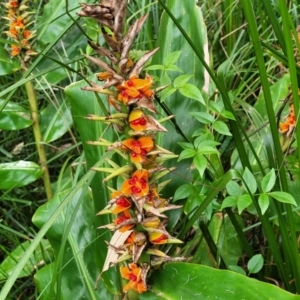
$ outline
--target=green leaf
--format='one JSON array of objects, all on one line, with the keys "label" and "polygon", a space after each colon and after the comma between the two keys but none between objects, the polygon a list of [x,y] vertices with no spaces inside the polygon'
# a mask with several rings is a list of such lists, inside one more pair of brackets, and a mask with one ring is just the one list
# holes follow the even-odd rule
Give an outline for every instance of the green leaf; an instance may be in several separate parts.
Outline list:
[{"label": "green leaf", "polygon": [[243,192],[240,186],[237,182],[233,181],[229,181],[226,185],[226,188],[229,195],[237,197],[242,195]]},{"label": "green leaf", "polygon": [[146,70],[163,70],[164,68],[164,66],[162,65],[151,65],[143,69]]},{"label": "green leaf", "polygon": [[1,180],[0,183],[0,190],[12,189],[16,187],[20,187],[25,186],[31,183],[40,178],[43,172],[42,168],[34,162],[26,161],[16,161],[18,162],[4,163],[0,164],[0,176]]},{"label": "green leaf", "polygon": [[211,299],[230,300],[252,300],[256,299],[263,300],[277,299],[284,300],[299,300],[300,296],[289,293],[275,285],[263,282],[244,276],[232,271],[216,269],[202,265],[189,263],[169,263],[153,273],[149,283],[153,290],[140,295],[138,300],[159,300],[200,299],[207,300]]},{"label": "green leaf", "polygon": [[21,66],[17,58],[11,58],[7,50],[5,50],[1,45],[0,47],[0,76],[11,74],[21,69]]},{"label": "green leaf", "polygon": [[193,190],[192,186],[189,184],[185,184],[181,186],[176,190],[176,191],[174,195],[173,201],[177,201],[178,200],[187,198]]},{"label": "green leaf", "polygon": [[260,194],[259,197],[258,201],[262,214],[263,216],[264,214],[268,208],[270,203],[270,202],[268,194],[264,193],[262,194]]},{"label": "green leaf", "polygon": [[225,110],[224,109],[221,113],[221,117],[222,116],[227,119],[235,120],[235,118],[232,113],[232,112]]},{"label": "green leaf", "polygon": [[268,193],[268,195],[280,202],[287,203],[297,206],[297,204],[294,198],[291,194],[285,192],[277,191],[276,192],[272,192]]},{"label": "green leaf", "polygon": [[161,101],[164,101],[167,97],[171,96],[175,91],[176,93],[176,89],[171,86],[168,87],[162,91],[160,93],[160,97]]},{"label": "green leaf", "polygon": [[[100,299],[112,299],[113,295],[109,296],[101,280],[100,286],[96,292],[94,289],[95,279],[97,278],[99,270],[95,266],[93,255],[91,255],[95,249],[96,232],[94,226],[95,219],[93,209],[92,200],[87,188],[81,188],[74,196],[71,202],[59,216],[49,229],[46,235],[50,242],[55,252],[56,261],[46,268],[47,273],[42,270],[36,273],[35,280],[43,299],[54,299],[49,297],[50,287],[49,283],[54,280],[61,287],[61,293],[59,299],[66,300],[68,299],[79,300],[85,297],[92,300]],[[66,189],[58,194],[50,201],[39,207],[33,217],[33,223],[40,228],[49,220],[50,216],[54,213],[70,192],[70,189]],[[55,264],[61,263],[62,268],[58,270],[61,275],[61,282],[57,281],[58,275],[53,273],[55,270]],[[62,239],[67,238],[66,243],[62,249]],[[66,225],[71,225],[67,232]],[[57,261],[60,256],[63,261]],[[48,284],[43,283],[48,279]],[[76,274],[76,276],[70,276],[70,274]]]},{"label": "green leaf", "polygon": [[214,112],[219,113],[221,112],[222,108],[221,108],[219,103],[214,101],[209,101],[209,109]]},{"label": "green leaf", "polygon": [[181,87],[191,79],[193,75],[189,74],[186,74],[179,76],[177,78],[176,77],[173,83],[175,89],[179,89]]},{"label": "green leaf", "polygon": [[[20,278],[30,276],[35,270],[39,268],[39,265],[47,264],[54,258],[53,254],[53,250],[47,239],[43,239],[33,253],[27,263],[17,277]],[[6,280],[10,276],[20,259],[24,254],[31,242],[30,241],[26,241],[21,244],[8,255],[3,261],[0,266],[0,281]]]},{"label": "green leaf", "polygon": [[193,163],[198,171],[200,175],[200,177],[203,177],[204,172],[207,167],[207,159],[202,155],[198,153],[197,154],[194,158],[193,161]]},{"label": "green leaf", "polygon": [[246,190],[247,190],[244,183],[245,182],[248,188],[250,193],[253,194],[255,193],[257,189],[257,185],[256,180],[254,176],[246,166],[244,173],[243,174],[243,181],[244,179],[243,185],[245,189]]},{"label": "green leaf", "polygon": [[70,128],[73,123],[70,109],[67,105],[66,100],[62,100],[55,104],[50,103],[46,108],[41,111],[40,124],[44,143],[49,143],[59,138],[65,134]]},{"label": "green leaf", "polygon": [[238,273],[245,276],[246,274],[245,270],[241,267],[239,266],[233,265],[229,265],[229,268],[230,270]]},{"label": "green leaf", "polygon": [[249,274],[257,273],[262,269],[264,260],[262,255],[260,254],[256,254],[258,255],[254,255],[248,262],[247,267],[249,271]]},{"label": "green leaf", "polygon": [[199,136],[199,137],[195,139],[194,144],[195,148],[199,149],[200,151],[201,149],[201,147],[208,146],[214,147],[220,144],[220,143],[213,140],[204,140],[203,142],[202,136]]},{"label": "green leaf", "polygon": [[205,105],[205,101],[204,100],[201,92],[195,85],[187,83],[185,83],[179,88],[179,92],[184,96],[188,98],[190,98],[198,101],[204,105]]},{"label": "green leaf", "polygon": [[214,122],[214,118],[211,114],[204,112],[191,112],[193,113],[189,113],[193,116],[199,121],[204,124],[210,124]]},{"label": "green leaf", "polygon": [[[86,86],[86,81],[81,81],[68,86],[65,90],[65,92],[70,104],[74,123],[80,135],[87,164],[87,169],[89,169],[102,158],[106,150],[102,147],[96,147],[92,145],[88,145],[86,141],[95,141],[99,139],[99,133],[103,133],[102,137],[107,140],[117,140],[116,134],[111,127],[107,128],[105,124],[88,120],[84,118],[89,114],[104,115],[99,106],[100,102],[104,108],[107,100],[104,96],[98,101],[94,93],[81,90],[81,87]],[[94,216],[102,209],[110,199],[110,195],[105,186],[99,186],[99,182],[103,182],[103,180],[106,175],[101,172],[96,172],[91,184],[93,199]],[[107,231],[102,233],[97,237],[93,251],[89,254],[94,257],[95,267],[101,270],[105,260],[107,252],[107,244],[104,242],[110,240],[110,233]],[[119,283],[119,275],[117,269],[111,268],[103,274],[102,279],[105,284],[112,293],[118,293],[120,288]],[[98,227],[107,224],[111,222],[109,216],[103,214],[100,218],[95,218],[95,226]],[[98,249],[104,249],[99,252]]]},{"label": "green leaf", "polygon": [[225,135],[232,136],[232,135],[229,130],[228,125],[221,121],[217,121],[212,124],[213,129],[217,131],[219,133]]},{"label": "green leaf", "polygon": [[[159,47],[159,51],[153,56],[152,64],[166,64],[166,57],[173,52],[180,51],[181,55],[176,64],[183,72],[183,74],[192,74],[194,75],[189,82],[195,84],[201,91],[205,83],[205,87],[209,86],[208,78],[204,76],[204,68],[200,61],[190,46],[166,11],[164,10],[160,20],[159,29],[156,47]],[[207,42],[206,24],[205,25],[201,10],[194,0],[178,1],[168,1],[168,6],[190,38],[194,40],[196,46],[204,56]],[[194,118],[190,118],[187,114],[192,111],[198,111],[205,108],[201,105],[199,108],[199,101],[189,101],[179,93],[174,93],[163,102],[170,108],[170,112],[176,116],[176,122],[188,139],[192,141],[192,135],[197,128],[201,128],[201,125]],[[164,197],[173,197],[173,192],[179,186],[188,182],[188,178],[192,177],[189,161],[183,160],[176,164],[176,172],[181,173],[181,177],[170,173],[169,177],[173,180],[168,185],[168,189],[163,189]],[[179,154],[181,150],[177,142],[184,140],[181,134],[175,131],[172,124],[164,124],[169,134],[164,134],[159,145],[167,149],[171,149],[175,154]],[[160,81],[160,85],[171,84],[180,73],[176,72],[168,72],[169,77],[163,76]],[[173,167],[173,162],[168,160],[165,164],[166,167]],[[183,11],[188,18],[182,17]],[[157,77],[162,72],[157,72]]]},{"label": "green leaf", "polygon": [[170,53],[165,57],[165,58],[163,62],[165,66],[167,66],[175,64],[179,59],[182,51],[175,51]]},{"label": "green leaf", "polygon": [[248,206],[252,204],[252,199],[250,195],[248,194],[243,194],[243,195],[238,197],[237,205],[239,214],[241,214],[244,209],[248,207]]},{"label": "green leaf", "polygon": [[198,153],[193,149],[186,149],[182,151],[178,159],[178,161],[182,161],[181,160],[189,158],[194,156]]},{"label": "green leaf", "polygon": [[[32,125],[32,121],[30,115],[31,114],[24,109],[24,108],[17,104],[11,101],[9,102],[8,102],[4,108],[0,113],[0,129],[5,130],[17,130],[26,128]],[[0,99],[0,107],[3,105],[5,101]]]},{"label": "green leaf", "polygon": [[238,201],[237,197],[231,196],[226,197],[222,202],[221,209],[221,210],[228,207],[232,207],[236,205],[237,205],[237,199]]},{"label": "green leaf", "polygon": [[184,149],[194,149],[194,145],[190,143],[184,142],[178,142],[179,145]]},{"label": "green leaf", "polygon": [[262,180],[262,189],[264,193],[266,193],[268,192],[274,187],[276,179],[276,175],[274,169],[273,169],[268,173],[266,174]]},{"label": "green leaf", "polygon": [[204,154],[206,155],[211,154],[215,154],[219,155],[220,154],[218,150],[216,148],[209,146],[205,146],[201,147],[197,146],[199,147],[197,151],[198,154]]},{"label": "green leaf", "polygon": [[[273,102],[273,107],[274,111],[278,111],[282,105],[282,99],[285,99],[289,95],[291,82],[290,75],[288,72],[287,74],[285,74],[279,79],[271,86],[270,87],[271,96],[270,98]],[[266,102],[263,91],[261,92],[258,97],[258,98],[254,107],[259,113],[265,122],[268,120],[268,116],[266,108]]]},{"label": "green leaf", "polygon": [[170,71],[176,72],[183,73],[183,72],[180,68],[175,65],[170,65],[166,67],[165,70]]}]

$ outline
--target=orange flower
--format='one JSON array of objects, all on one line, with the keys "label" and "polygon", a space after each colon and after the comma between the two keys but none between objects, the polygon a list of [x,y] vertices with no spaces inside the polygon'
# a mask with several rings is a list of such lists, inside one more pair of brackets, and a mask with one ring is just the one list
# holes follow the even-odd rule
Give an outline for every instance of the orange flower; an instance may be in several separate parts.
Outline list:
[{"label": "orange flower", "polygon": [[153,95],[153,91],[149,90],[152,84],[152,79],[149,75],[146,79],[142,79],[134,77],[133,77],[128,80],[123,82],[121,85],[117,86],[117,88],[120,92],[118,96],[118,100],[123,102],[124,104],[128,104],[129,101],[134,99],[138,99],[143,97],[149,98]]},{"label": "orange flower", "polygon": [[125,197],[120,197],[122,198],[117,199],[115,203],[116,205],[117,206],[113,209],[112,213],[114,214],[117,214],[131,207],[132,203]]},{"label": "orange flower", "polygon": [[31,36],[32,35],[30,30],[24,30],[23,33],[23,37],[26,39],[30,38]]},{"label": "orange flower", "polygon": [[133,289],[139,293],[142,293],[147,291],[147,287],[143,281],[142,277],[143,273],[143,269],[132,263],[127,266],[129,267],[123,266],[121,266],[120,269],[121,276],[130,281],[123,287],[123,291],[126,292],[131,289]]},{"label": "orange flower", "polygon": [[152,138],[148,136],[144,136],[146,137],[141,137],[137,139],[131,138],[122,142],[123,148],[122,146],[123,150],[130,150],[130,158],[133,163],[143,163],[146,161],[146,157],[147,153],[151,151],[154,147],[154,143]]},{"label": "orange flower", "polygon": [[23,22],[23,18],[20,16],[16,18],[14,22],[11,23],[11,27],[16,27],[21,29],[25,27],[25,26]]},{"label": "orange flower", "polygon": [[[124,210],[114,221],[115,225],[119,225],[128,220],[132,218],[131,217],[129,210]],[[121,232],[125,232],[135,226],[135,224],[129,224],[124,226],[123,226],[118,230]]]},{"label": "orange flower", "polygon": [[289,115],[287,117],[285,122],[280,122],[279,127],[279,129],[280,133],[291,132],[292,128],[295,127],[296,123],[296,117],[294,111],[294,107],[292,104],[289,108]]},{"label": "orange flower", "polygon": [[289,124],[288,124],[285,122],[280,122],[279,125],[279,129],[280,133],[284,133],[288,131],[289,129]]},{"label": "orange flower", "polygon": [[139,110],[134,110],[130,113],[129,118],[129,126],[135,131],[142,131],[146,129],[147,127],[147,119],[146,119],[144,114],[143,111]]},{"label": "orange flower", "polygon": [[12,53],[11,51],[11,56],[14,56],[12,57],[19,55],[19,54],[21,50],[22,49],[14,45],[11,45]]},{"label": "orange flower", "polygon": [[98,79],[98,80],[102,81],[105,80],[110,79],[112,78],[112,74],[106,71],[104,72],[103,72],[96,74],[96,75]]},{"label": "orange flower", "polygon": [[168,237],[167,235],[162,233],[158,231],[154,231],[149,233],[149,241],[153,244],[164,244],[168,242]]},{"label": "orange flower", "polygon": [[16,38],[18,34],[18,32],[14,27],[10,27],[8,32],[6,32],[8,36],[12,38]]},{"label": "orange flower", "polygon": [[17,8],[19,5],[18,1],[12,0],[9,2],[10,7]]},{"label": "orange flower", "polygon": [[132,194],[139,197],[142,197],[148,194],[149,190],[148,179],[148,171],[144,169],[139,170],[135,171],[130,179],[125,180],[120,189],[125,196],[128,196]]}]

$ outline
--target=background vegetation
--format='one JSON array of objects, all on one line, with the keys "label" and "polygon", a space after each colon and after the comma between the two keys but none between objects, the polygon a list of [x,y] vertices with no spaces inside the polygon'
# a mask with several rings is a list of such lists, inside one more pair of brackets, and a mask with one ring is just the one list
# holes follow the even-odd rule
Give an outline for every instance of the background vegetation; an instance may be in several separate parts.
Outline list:
[{"label": "background vegetation", "polygon": [[[160,48],[146,71],[155,78],[157,85],[170,84],[158,97],[161,117],[174,114],[176,120],[167,124],[168,132],[158,139],[159,144],[179,155],[179,159],[168,162],[168,167],[177,167],[168,176],[172,181],[163,194],[184,207],[169,214],[169,231],[185,242],[182,246],[165,248],[169,255],[185,256],[186,262],[165,264],[150,279],[151,290],[137,299],[202,299],[216,297],[223,299],[299,299],[300,284],[299,235],[299,157],[297,143],[300,133],[297,123],[299,112],[299,34],[297,30],[300,6],[296,1],[271,0],[211,1],[178,0],[132,1],[128,3],[127,26],[143,14],[149,13],[149,18],[136,42],[133,57],[156,47]],[[100,135],[118,137],[118,132],[84,118],[88,113],[101,114],[99,101],[107,107],[105,96],[99,100],[94,94],[81,91],[87,78],[95,81],[94,74],[100,70],[85,59],[83,55],[93,53],[87,43],[88,39],[104,43],[98,25],[92,20],[78,18],[79,1],[45,1],[27,1],[28,11],[34,11],[32,28],[38,31],[31,47],[39,54],[31,58],[27,71],[22,68],[18,59],[9,57],[11,40],[3,33],[0,40],[0,97],[1,161],[0,165],[1,213],[0,231],[1,259],[0,272],[1,286],[0,299],[119,299],[122,285],[116,268],[104,273],[95,292],[94,285],[106,256],[107,247],[104,241],[109,240],[109,233],[94,229],[108,222],[108,218],[94,216],[108,201],[107,192],[101,185],[104,175],[90,170],[92,166],[101,166],[108,156],[101,149],[88,147],[86,141],[98,139]],[[40,128],[51,185],[42,177],[44,165],[36,147],[38,141],[34,133],[28,83],[32,83],[36,97]],[[282,127],[292,115],[292,106],[294,110],[294,123],[289,123],[286,132]],[[6,28],[7,20],[1,19],[1,27]]]}]

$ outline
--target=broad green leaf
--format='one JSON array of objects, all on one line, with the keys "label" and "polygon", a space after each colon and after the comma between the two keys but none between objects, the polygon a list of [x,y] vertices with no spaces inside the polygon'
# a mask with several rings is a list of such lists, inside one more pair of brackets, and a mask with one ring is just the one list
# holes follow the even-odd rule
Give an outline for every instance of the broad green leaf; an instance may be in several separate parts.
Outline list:
[{"label": "broad green leaf", "polygon": [[185,184],[181,186],[176,190],[176,191],[174,195],[174,197],[173,201],[179,200],[180,199],[184,199],[188,197],[192,191],[193,190],[191,185],[189,184]]},{"label": "broad green leaf", "polygon": [[227,208],[228,207],[232,207],[236,205],[237,205],[237,199],[238,201],[237,197],[231,196],[229,196],[225,198],[222,202],[221,209]]},{"label": "broad green leaf", "polygon": [[238,197],[237,205],[238,209],[238,213],[241,214],[244,209],[248,207],[252,203],[252,199],[250,195],[248,194],[244,194]]},{"label": "broad green leaf", "polygon": [[[20,278],[32,275],[40,266],[49,263],[53,258],[53,250],[48,240],[43,239],[36,249],[19,275],[18,278]],[[3,261],[0,266],[0,280],[2,281],[7,279],[12,272],[16,266],[20,259],[24,254],[30,244],[30,241],[26,241],[22,243],[7,256]]]},{"label": "broad green leaf", "polygon": [[181,52],[183,51],[176,51],[172,52],[167,55],[166,56],[163,62],[165,66],[167,66],[175,64],[179,59],[181,55]]},{"label": "broad green leaf", "polygon": [[191,79],[193,75],[189,74],[183,74],[185,75],[181,75],[176,78],[175,79],[173,83],[175,89],[177,89],[184,85],[186,83]]},{"label": "broad green leaf", "polygon": [[176,89],[171,86],[168,87],[162,91],[160,93],[160,97],[161,101],[163,101],[168,97],[172,95],[172,94],[176,92]]},{"label": "broad green leaf", "polygon": [[164,68],[164,66],[162,65],[151,65],[143,69],[146,70],[163,70]]},{"label": "broad green leaf", "polygon": [[[66,13],[66,2],[58,0],[50,0],[44,7],[42,17],[38,19],[37,30],[38,28],[38,35],[37,37],[39,41],[44,44],[48,43],[55,39],[64,29],[69,23],[73,23],[73,21]],[[68,1],[69,7],[69,13],[76,19],[79,17],[75,14],[78,10],[80,1],[78,0]],[[91,3],[91,1],[87,0],[86,3]]]},{"label": "broad green leaf", "polygon": [[[189,82],[197,86],[201,91],[205,83],[207,90],[209,81],[205,82],[204,68],[188,43],[167,13],[164,11],[160,20],[158,36],[156,47],[159,47],[159,51],[153,56],[152,64],[159,64],[174,63],[182,70],[184,74],[194,74]],[[207,40],[206,28],[200,8],[194,0],[178,1],[180,0],[170,0],[167,3],[170,10],[175,16],[188,35],[195,43],[197,48],[204,54],[205,50],[204,46]],[[184,134],[189,140],[192,140],[192,135],[196,129],[202,127],[195,119],[188,116],[188,112],[204,110],[204,107],[197,101],[190,101],[177,92],[166,99],[164,102],[169,109],[171,113],[175,115],[176,121]],[[168,189],[163,190],[164,196],[169,197],[173,196],[172,193],[178,186],[188,182],[187,178],[192,178],[193,169],[192,171],[188,161],[183,160],[176,164],[176,173],[180,173],[181,176],[170,174],[172,181],[168,186]],[[157,139],[158,144],[167,149],[171,149],[176,154],[180,154],[181,150],[177,142],[185,140],[174,128],[171,124],[164,124],[168,131],[161,139]],[[181,72],[168,72],[169,78],[165,76],[161,76],[160,85],[171,84],[180,73]],[[178,51],[180,51],[177,57],[166,60],[169,54]],[[174,161],[166,161],[165,167],[174,167]],[[160,72],[156,72],[157,76],[164,75]],[[183,18],[183,12],[189,18]]]},{"label": "broad green leaf", "polygon": [[178,161],[179,161],[189,158],[193,157],[197,154],[196,150],[192,149],[186,149],[182,151],[178,159]]},{"label": "broad green leaf", "polygon": [[[4,108],[0,113],[0,129],[5,130],[17,130],[26,128],[32,125],[32,121],[29,112],[19,105],[11,101],[9,102],[8,102]],[[0,99],[0,106],[2,106],[3,105],[5,101]]]},{"label": "broad green leaf", "polygon": [[217,121],[212,124],[212,128],[218,132],[219,133],[225,135],[232,136],[232,135],[229,130],[228,125],[221,121]]},{"label": "broad green leaf", "polygon": [[285,192],[277,191],[276,192],[272,192],[268,193],[268,195],[280,202],[287,203],[297,206],[297,204],[294,198],[291,194]]},{"label": "broad green leaf", "polygon": [[178,142],[179,145],[184,149],[194,149],[194,148],[193,144],[185,142]]},{"label": "broad green leaf", "polygon": [[21,66],[17,58],[11,58],[10,55],[7,50],[0,46],[0,76],[11,74],[21,69]]},{"label": "broad green leaf", "polygon": [[264,260],[262,255],[260,254],[256,254],[258,255],[254,255],[248,262],[247,267],[249,271],[249,274],[257,273],[262,269]]},{"label": "broad green leaf", "polygon": [[[35,280],[43,300],[56,299],[56,295],[50,299],[49,291],[51,280],[57,281],[57,274],[53,274],[55,264],[59,263],[57,259],[61,250],[63,254],[61,269],[58,269],[61,274],[61,281],[56,283],[61,287],[61,294],[59,298],[63,300],[74,299],[72,300],[87,298],[92,300],[103,299],[111,299],[114,297],[109,295],[104,288],[102,280],[97,291],[94,290],[95,280],[100,272],[95,265],[94,258],[91,254],[95,245],[96,231],[94,227],[95,217],[93,210],[92,200],[87,188],[82,188],[77,192],[68,206],[59,216],[50,228],[46,235],[50,242],[55,252],[56,259],[54,263],[46,267],[46,273],[42,270],[35,275]],[[44,225],[70,192],[70,189],[66,189],[58,194],[52,199],[38,208],[33,217],[33,223],[40,228]],[[65,234],[68,239],[63,249],[61,249],[62,239]],[[70,229],[66,232],[66,225],[70,225]],[[45,277],[49,285],[45,285]]]},{"label": "broad green leaf", "polygon": [[194,146],[198,149],[201,150],[202,147],[209,146],[214,147],[220,144],[220,143],[213,140],[204,140],[200,137],[196,138],[194,142]]},{"label": "broad green leaf", "polygon": [[199,121],[204,124],[209,124],[213,122],[214,122],[214,118],[211,114],[204,112],[191,112],[193,113],[189,113],[193,116]]},{"label": "broad green leaf", "polygon": [[169,263],[152,274],[150,282],[149,282],[152,287],[152,291],[143,294],[139,296],[139,300],[160,300],[197,299],[206,300],[210,299],[231,300],[252,300],[256,299],[263,300],[277,299],[284,300],[299,300],[300,296],[289,293],[280,288],[275,285],[263,282],[244,276],[232,271],[216,269],[202,265],[186,263]]},{"label": "broad green leaf", "polygon": [[170,65],[166,67],[165,70],[170,71],[176,72],[183,73],[183,72],[180,68],[175,65]]},{"label": "broad green leaf", "polygon": [[210,146],[206,146],[200,147],[198,145],[198,151],[197,149],[198,154],[204,154],[206,155],[211,154],[215,154],[219,155],[220,154],[218,150],[215,148]]},{"label": "broad green leaf", "polygon": [[[250,193],[253,194],[255,193],[257,189],[257,185],[256,180],[254,176],[246,166],[244,173],[243,174],[243,179],[245,182],[248,188]],[[246,191],[248,191],[247,190],[243,181],[243,185]]]},{"label": "broad green leaf", "polygon": [[269,197],[268,194],[264,193],[262,194],[260,194],[258,200],[259,205],[262,213],[263,216],[264,214],[268,208],[270,203]]},{"label": "broad green leaf", "polygon": [[[116,135],[111,127],[107,129],[105,124],[85,119],[88,114],[104,115],[99,106],[99,104],[94,93],[81,90],[81,87],[87,86],[85,81],[81,81],[68,86],[65,90],[65,92],[69,101],[74,122],[80,135],[87,164],[88,169],[98,162],[105,152],[104,147],[97,147],[92,145],[88,145],[86,141],[97,141],[102,132],[102,138],[112,141],[117,139]],[[107,205],[106,204],[110,199],[110,195],[104,185],[99,185],[103,180],[106,175],[101,172],[97,172],[94,177],[91,185],[93,196],[93,200],[94,216]],[[101,270],[105,260],[107,252],[107,244],[104,242],[110,240],[110,233],[106,231],[104,232],[97,231],[97,238],[90,255],[94,257],[95,265],[98,270]],[[113,294],[119,293],[119,275],[116,269],[111,268],[103,274],[102,278],[105,284]],[[108,215],[103,215],[100,217],[95,219],[95,224],[96,228],[106,224],[110,223],[110,219]],[[104,97],[100,101],[105,107],[105,101],[108,100]],[[98,252],[98,249],[103,249],[103,251]]]},{"label": "broad green leaf", "polygon": [[232,112],[226,110],[222,110],[224,111],[221,111],[221,116],[222,116],[227,119],[235,120],[234,116],[233,116]]},{"label": "broad green leaf", "polygon": [[193,187],[192,192],[187,199],[184,206],[184,210],[186,214],[189,214],[189,218],[191,218],[193,214],[190,214],[195,208],[200,206],[206,196],[199,194],[198,190],[194,187],[196,186],[191,186]]},{"label": "broad green leaf", "polygon": [[[274,107],[274,111],[278,111],[282,105],[282,99],[286,98],[290,92],[290,86],[291,82],[290,79],[290,75],[291,74],[287,73],[277,80],[275,84],[273,84],[270,88],[271,94],[271,98],[273,102]],[[266,108],[265,100],[263,91],[258,95],[258,99],[254,107],[259,113],[265,122],[268,120],[268,116]]]},{"label": "broad green leaf", "polygon": [[220,113],[222,109],[220,106],[220,103],[218,102],[213,101],[209,101],[208,105],[210,110],[217,113]]},{"label": "broad green leaf", "polygon": [[276,175],[274,169],[272,169],[269,173],[264,176],[261,183],[263,192],[266,193],[268,192],[274,187],[276,179]]},{"label": "broad green leaf", "polygon": [[232,271],[236,272],[242,275],[246,275],[246,273],[244,269],[242,267],[234,265],[229,265],[229,269]]},{"label": "broad green leaf", "polygon": [[229,181],[226,185],[226,188],[229,195],[237,197],[242,195],[243,192],[240,186],[237,182],[233,181]]},{"label": "broad green leaf", "polygon": [[188,98],[190,98],[198,101],[204,105],[205,105],[205,102],[202,95],[201,91],[193,84],[185,83],[179,88],[179,92],[184,96]]},{"label": "broad green leaf", "polygon": [[0,179],[1,177],[0,186],[0,190],[4,190],[25,186],[31,183],[40,178],[43,172],[41,167],[34,162],[26,161],[15,161],[17,162],[5,163],[0,164]]},{"label": "broad green leaf", "polygon": [[64,100],[57,103],[50,103],[46,108],[41,111],[40,124],[44,143],[49,143],[59,138],[65,134],[69,130],[73,122],[71,114],[70,109],[67,105],[66,100]]},{"label": "broad green leaf", "polygon": [[208,163],[207,160],[204,155],[202,155],[198,153],[194,158],[193,161],[193,163],[198,171],[201,177],[203,177],[203,175],[207,166]]},{"label": "broad green leaf", "polygon": [[[213,215],[209,223],[208,228],[211,236],[218,249],[218,255],[220,255],[227,265],[237,265],[238,261],[242,254],[240,243],[236,234],[235,228],[233,226],[227,214],[218,213]],[[190,263],[195,263],[202,264],[208,266],[215,266],[215,261],[212,261],[211,252],[206,242],[202,241],[199,246]],[[243,222],[240,216],[236,216],[236,219],[239,223],[242,229],[244,227]]]}]

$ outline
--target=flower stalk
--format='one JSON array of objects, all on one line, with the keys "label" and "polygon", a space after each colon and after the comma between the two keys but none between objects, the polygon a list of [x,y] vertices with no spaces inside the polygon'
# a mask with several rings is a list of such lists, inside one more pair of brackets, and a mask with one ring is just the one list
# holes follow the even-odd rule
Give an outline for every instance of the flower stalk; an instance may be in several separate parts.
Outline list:
[{"label": "flower stalk", "polygon": [[[38,54],[31,48],[31,41],[35,36],[35,31],[28,29],[33,22],[31,22],[31,16],[35,12],[29,12],[27,4],[28,0],[23,0],[19,1],[15,0],[11,0],[4,4],[7,15],[2,17],[8,21],[8,30],[3,32],[13,41],[10,51],[12,57],[17,57],[20,59],[23,70],[27,69],[26,62],[27,64],[31,57]],[[37,150],[40,164],[41,164],[43,171],[43,180],[47,199],[50,200],[53,196],[49,172],[47,164],[47,160],[40,127],[37,100],[36,95],[32,81],[25,82],[25,88],[27,93],[31,116],[33,122],[32,127]]]},{"label": "flower stalk", "polygon": [[164,89],[153,89],[153,78],[147,74],[141,75],[145,64],[159,49],[155,49],[147,52],[137,61],[131,61],[130,52],[135,38],[142,28],[147,18],[147,14],[141,17],[129,28],[127,33],[123,33],[127,3],[127,0],[111,2],[102,1],[98,4],[91,5],[81,4],[82,10],[77,14],[80,16],[93,18],[100,24],[104,38],[110,50],[100,46],[93,42],[88,44],[99,54],[111,62],[110,64],[92,56],[86,56],[87,59],[101,68],[102,72],[96,74],[96,78],[103,84],[99,85],[92,83],[90,88],[83,88],[83,90],[97,92],[107,95],[108,105],[111,105],[112,114],[103,116],[88,115],[86,118],[92,121],[100,121],[111,125],[123,134],[122,140],[114,141],[99,140],[87,142],[92,146],[105,146],[107,151],[115,152],[126,158],[124,165],[120,167],[111,160],[107,160],[109,167],[94,168],[95,171],[110,173],[104,180],[106,184],[111,178],[119,176],[123,178],[117,189],[107,186],[112,193],[108,204],[96,215],[113,214],[115,218],[112,223],[100,227],[114,231],[114,235],[126,234],[123,245],[109,243],[109,247],[118,255],[118,259],[113,261],[106,261],[102,272],[106,271],[110,265],[115,265],[126,260],[128,264],[120,267],[121,276],[128,281],[123,288],[124,294],[133,289],[138,293],[142,293],[148,290],[147,279],[151,274],[153,267],[168,261],[179,261],[184,258],[171,258],[157,248],[168,243],[183,243],[169,234],[165,228],[169,219],[163,212],[182,207],[169,204],[169,200],[160,197],[159,192],[167,183],[158,184],[159,179],[174,169],[168,169],[160,165],[163,161],[177,157],[171,152],[158,146],[155,139],[157,132],[168,132],[161,124],[174,116],[172,116],[159,120],[155,119],[156,111],[154,100],[155,92]]}]

